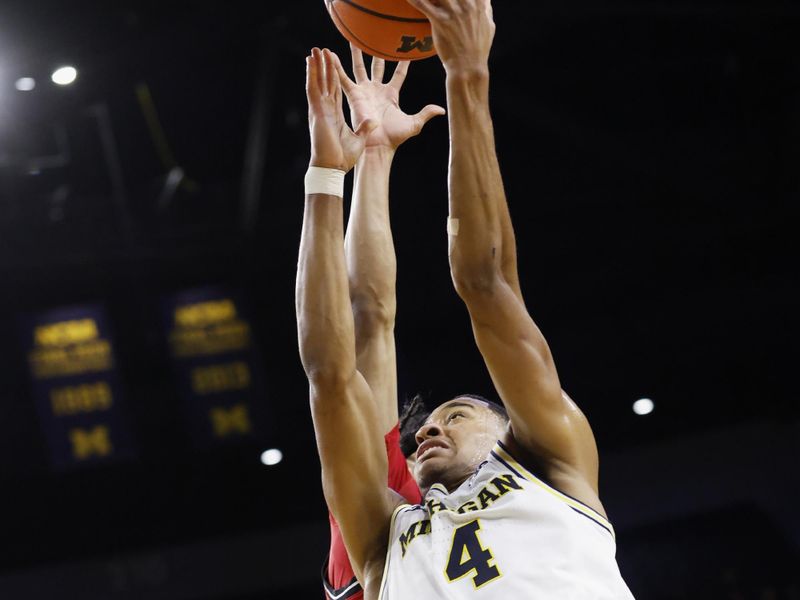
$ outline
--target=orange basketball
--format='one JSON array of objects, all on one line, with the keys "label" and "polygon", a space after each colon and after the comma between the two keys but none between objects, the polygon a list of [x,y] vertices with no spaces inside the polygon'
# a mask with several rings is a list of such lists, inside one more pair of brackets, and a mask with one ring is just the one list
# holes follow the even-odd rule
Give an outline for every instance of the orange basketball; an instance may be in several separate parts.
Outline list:
[{"label": "orange basketball", "polygon": [[393,61],[425,59],[436,54],[431,33],[431,26],[425,15],[416,10],[405,0],[325,0],[326,7],[334,23],[343,36],[364,52],[373,56]]}]

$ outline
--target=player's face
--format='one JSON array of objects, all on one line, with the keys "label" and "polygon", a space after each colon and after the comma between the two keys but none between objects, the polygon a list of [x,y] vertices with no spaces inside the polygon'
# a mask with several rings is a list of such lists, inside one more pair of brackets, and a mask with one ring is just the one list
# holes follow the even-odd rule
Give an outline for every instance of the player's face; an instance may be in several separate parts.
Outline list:
[{"label": "player's face", "polygon": [[470,398],[456,398],[437,408],[418,432],[416,437],[418,444],[414,474],[421,488],[425,489],[436,483],[442,483],[451,491],[472,474],[489,453],[494,444],[504,431],[504,423],[484,402]]}]

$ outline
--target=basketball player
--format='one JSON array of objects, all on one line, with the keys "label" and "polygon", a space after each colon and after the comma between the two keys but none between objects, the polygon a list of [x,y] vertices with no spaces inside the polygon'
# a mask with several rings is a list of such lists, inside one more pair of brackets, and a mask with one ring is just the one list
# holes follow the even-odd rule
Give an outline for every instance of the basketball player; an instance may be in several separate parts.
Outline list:
[{"label": "basketball player", "polygon": [[[372,389],[381,432],[386,432],[384,439],[388,463],[388,485],[413,505],[421,500],[420,492],[407,467],[406,457],[417,450],[405,441],[406,453],[401,450],[401,428],[408,439],[407,426],[413,422],[413,400],[404,411],[402,423],[398,425],[397,382],[394,335],[396,263],[389,218],[389,182],[391,165],[397,148],[409,138],[419,133],[429,119],[445,113],[443,108],[432,105],[426,107],[417,115],[407,115],[399,108],[398,97],[409,67],[408,61],[398,64],[389,83],[384,84],[385,61],[373,58],[369,74],[361,50],[351,46],[354,81],[350,79],[340,64],[336,65],[350,108],[352,121],[360,123],[371,118],[376,125],[366,136],[364,150],[356,162],[352,203],[344,246],[355,332],[356,365]],[[331,543],[328,561],[323,570],[323,585],[329,600],[361,599],[363,593],[352,569],[335,519],[330,516]],[[412,441],[418,425],[411,434]]]},{"label": "basketball player", "polygon": [[312,414],[322,466],[323,491],[339,523],[347,550],[367,600],[492,599],[569,598],[592,600],[632,598],[615,562],[615,537],[598,494],[598,453],[588,420],[562,390],[548,346],[526,309],[518,280],[514,237],[495,150],[488,98],[488,59],[495,31],[489,0],[408,0],[431,20],[435,45],[445,69],[451,139],[449,249],[452,281],[469,312],[475,339],[504,408],[474,396],[458,396],[435,409],[418,433],[415,476],[425,496],[422,504],[412,506],[386,487],[387,463],[370,384],[358,368],[343,249],[341,194],[336,173],[349,170],[355,162],[373,122],[356,122],[356,133],[345,128],[335,103],[339,82],[328,74],[336,61],[326,50],[324,70],[318,61],[309,61],[308,86],[313,165],[324,170],[309,172],[297,284],[298,326],[301,356],[310,384]]}]

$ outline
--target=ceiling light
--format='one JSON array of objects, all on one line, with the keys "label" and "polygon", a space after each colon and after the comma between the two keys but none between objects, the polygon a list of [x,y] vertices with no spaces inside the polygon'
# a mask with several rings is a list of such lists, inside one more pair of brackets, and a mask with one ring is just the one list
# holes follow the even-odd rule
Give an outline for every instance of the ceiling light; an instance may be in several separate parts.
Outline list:
[{"label": "ceiling light", "polygon": [[643,416],[652,413],[654,409],[654,403],[651,399],[647,398],[642,398],[633,403],[633,411],[638,415]]},{"label": "ceiling light", "polygon": [[77,77],[77,70],[71,66],[66,66],[58,68],[54,71],[51,77],[53,82],[59,85],[68,85],[74,82]]},{"label": "ceiling light", "polygon": [[15,83],[15,87],[17,90],[26,92],[34,89],[36,85],[35,79],[28,77],[23,77],[18,79]]},{"label": "ceiling light", "polygon": [[269,466],[276,465],[281,462],[283,456],[282,452],[278,449],[268,449],[261,454],[261,460],[262,464]]}]

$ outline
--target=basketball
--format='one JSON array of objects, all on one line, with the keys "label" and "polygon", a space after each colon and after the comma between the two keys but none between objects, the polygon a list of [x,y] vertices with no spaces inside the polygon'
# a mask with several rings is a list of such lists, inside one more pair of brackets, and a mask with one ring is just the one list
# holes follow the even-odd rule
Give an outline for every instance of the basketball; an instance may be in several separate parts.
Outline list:
[{"label": "basketball", "polygon": [[344,37],[364,52],[375,57],[395,61],[424,59],[437,54],[434,48],[430,24],[425,15],[414,8],[405,0],[325,0],[326,7],[336,27]]}]

